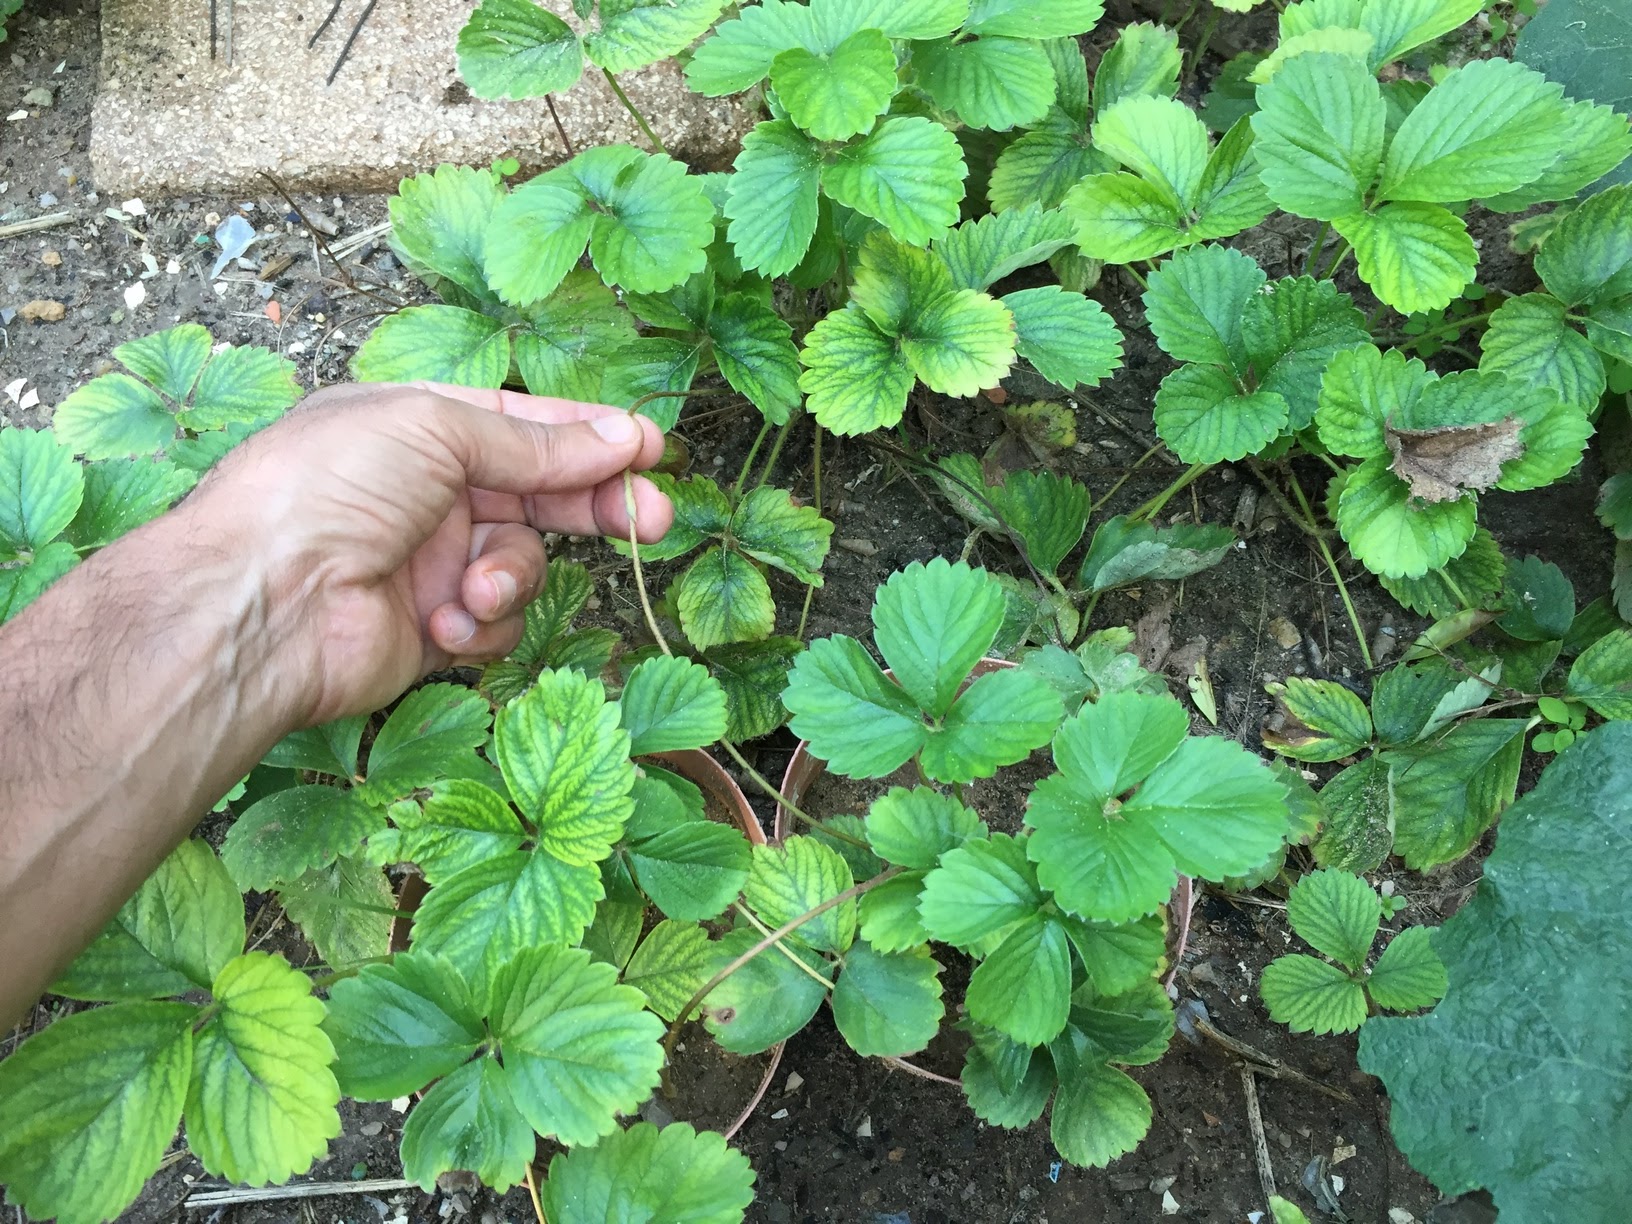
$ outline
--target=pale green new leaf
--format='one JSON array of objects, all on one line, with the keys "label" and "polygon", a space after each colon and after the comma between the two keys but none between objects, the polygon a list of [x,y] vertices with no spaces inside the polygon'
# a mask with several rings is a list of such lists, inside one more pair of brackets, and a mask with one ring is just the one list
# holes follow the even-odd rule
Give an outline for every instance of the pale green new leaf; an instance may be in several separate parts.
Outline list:
[{"label": "pale green new leaf", "polygon": [[802,582],[819,587],[822,583],[819,570],[827,555],[833,526],[815,507],[797,504],[786,490],[761,485],[743,498],[731,520],[731,534],[740,549],[755,559],[791,574]]},{"label": "pale green new leaf", "polygon": [[746,1156],[729,1146],[720,1134],[696,1131],[688,1123],[676,1122],[661,1128],[641,1121],[625,1131],[616,1131],[590,1148],[579,1147],[553,1157],[540,1195],[549,1219],[557,1224],[610,1224],[614,1221],[683,1221],[687,1224],[738,1224],[753,1199],[754,1173]]},{"label": "pale green new leaf", "polygon": [[1242,393],[1234,378],[1222,368],[1195,364],[1180,367],[1165,378],[1158,390],[1153,414],[1158,435],[1187,463],[1210,463],[1235,460],[1260,451],[1289,427],[1289,405],[1281,395],[1266,391]]},{"label": "pale green new leaf", "polygon": [[1244,372],[1248,355],[1241,336],[1243,310],[1267,279],[1263,271],[1249,255],[1223,246],[1205,245],[1178,252],[1152,272],[1143,299],[1147,321],[1160,347],[1178,361],[1211,363]]},{"label": "pale green new leaf", "polygon": [[1389,455],[1384,426],[1391,418],[1410,413],[1433,378],[1419,359],[1407,359],[1398,349],[1380,350],[1375,345],[1365,344],[1334,354],[1323,376],[1315,419],[1321,442],[1335,454],[1367,459]]},{"label": "pale green new leaf", "polygon": [[154,454],[175,440],[177,423],[166,403],[146,384],[121,372],[102,375],[70,394],[57,408],[52,417],[52,432],[74,452],[90,460],[107,459]]},{"label": "pale green new leaf", "polygon": [[[490,219],[506,195],[496,176],[486,169],[445,164],[430,173],[404,179],[390,201],[391,243],[407,264],[433,278],[445,279],[477,298],[489,297],[486,248]],[[504,267],[502,259],[494,268]]]},{"label": "pale green new leaf", "polygon": [[982,962],[971,976],[965,998],[969,1017],[1025,1045],[1038,1045],[1050,1041],[1063,1030],[1069,1013],[1071,972],[1070,944],[1059,921],[1036,912],[1023,919]]},{"label": "pale green new leaf", "polygon": [[[728,240],[744,267],[770,278],[788,273],[798,265],[809,248],[818,218],[818,192],[822,162],[819,148],[788,120],[761,123],[743,138],[741,150],[736,159],[723,214],[729,219]],[[761,9],[745,10],[744,21]]]},{"label": "pale green new leaf", "polygon": [[686,570],[679,582],[676,604],[681,624],[691,645],[702,650],[722,644],[767,638],[774,629],[775,606],[767,581],[751,561],[738,552],[717,546],[707,550]]},{"label": "pale green new leaf", "polygon": [[621,73],[640,68],[679,53],[709,29],[724,7],[725,0],[598,0],[596,12],[600,28],[587,33],[584,40],[586,54],[592,62],[612,73]]},{"label": "pale green new leaf", "polygon": [[489,786],[463,779],[447,779],[436,782],[422,804],[410,802],[391,806],[388,813],[395,827],[369,837],[368,858],[379,865],[412,861],[433,885],[487,859],[519,848],[526,832],[505,798]]},{"label": "pale green new leaf", "polygon": [[[831,199],[881,223],[903,242],[920,246],[942,237],[958,219],[958,206],[964,195],[967,170],[954,134],[938,123],[916,116],[886,118],[870,135],[841,149],[822,173],[822,185]],[[788,225],[785,213],[777,218],[778,226]]]},{"label": "pale green new leaf", "polygon": [[1427,203],[1388,203],[1375,211],[1334,217],[1334,229],[1353,245],[1360,274],[1381,301],[1404,314],[1441,310],[1473,280],[1477,263],[1477,249],[1462,220],[1440,205]]},{"label": "pale green new leaf", "polygon": [[862,895],[858,906],[859,933],[876,951],[885,953],[904,952],[927,942],[930,937],[919,916],[918,905],[925,871],[906,871]]},{"label": "pale green new leaf", "polygon": [[212,340],[208,329],[196,323],[182,325],[122,343],[114,351],[114,357],[133,374],[151,385],[167,398],[178,405],[185,402],[210,356]]},{"label": "pale green new leaf", "polygon": [[1379,1006],[1391,1011],[1415,1011],[1433,1006],[1445,993],[1447,986],[1447,970],[1433,949],[1430,928],[1417,926],[1402,931],[1393,938],[1372,970],[1366,984],[1368,993]]},{"label": "pale green new leaf", "polygon": [[1367,1011],[1364,989],[1340,968],[1304,954],[1291,954],[1277,959],[1264,968],[1261,981],[1261,993],[1273,1020],[1286,1024],[1293,1033],[1333,1034],[1351,1032],[1365,1022]]},{"label": "pale green new leaf", "polygon": [[1051,1111],[1050,1136],[1059,1154],[1078,1167],[1103,1167],[1121,1155],[1133,1150],[1148,1132],[1153,1114],[1149,1098],[1138,1084],[1120,1070],[1083,1059],[1060,1073],[1060,1086]]},{"label": "pale green new leaf", "polygon": [[944,1010],[938,963],[932,959],[926,946],[899,953],[885,953],[860,940],[845,955],[843,969],[834,988],[832,1003],[835,1023],[849,1047],[864,1056],[902,1056],[922,1050],[936,1036]]},{"label": "pale green new leaf", "polygon": [[696,924],[669,920],[662,922],[652,929],[634,953],[623,972],[623,983],[641,990],[650,1009],[666,1020],[673,1021],[683,1006],[710,976],[714,950],[704,929]]},{"label": "pale green new leaf", "polygon": [[1587,339],[1565,323],[1566,308],[1549,294],[1533,293],[1510,298],[1496,310],[1481,341],[1480,369],[1497,371],[1531,385],[1552,389],[1566,405],[1583,414],[1593,411],[1603,393],[1606,379],[1603,360]]},{"label": "pale green new leaf", "polygon": [[367,839],[385,828],[385,812],[364,802],[357,791],[322,785],[301,785],[272,793],[248,807],[230,828],[222,847],[222,859],[237,885],[244,890],[265,890],[297,879],[309,870],[324,867],[342,855],[356,855]]},{"label": "pale green new leaf", "polygon": [[921,86],[942,109],[955,112],[967,127],[1003,131],[1030,126],[1044,119],[1056,95],[1056,81],[1047,55],[1037,43],[1009,37],[990,36],[971,41],[940,40],[920,43],[914,46],[912,66]]},{"label": "pale green new leaf", "polygon": [[797,735],[810,741],[811,751],[839,773],[851,777],[881,777],[893,772],[919,751],[930,735],[917,703],[902,688],[887,678],[858,641],[842,635],[814,641],[794,664],[782,701],[791,713],[790,728]]},{"label": "pale green new leaf", "polygon": [[1365,65],[1346,55],[1323,52],[1293,56],[1258,93],[1259,110],[1251,119],[1263,186],[1278,207],[1298,215],[1327,221],[1361,211],[1378,173],[1383,154],[1386,110],[1377,82]]},{"label": "pale green new leaf", "polygon": [[798,384],[808,397],[806,406],[822,427],[841,435],[854,435],[892,426],[902,418],[915,373],[899,353],[895,342],[878,330],[859,305],[852,301],[844,310],[828,313],[807,335],[801,360],[805,368]]},{"label": "pale green new leaf", "polygon": [[52,986],[52,992],[72,998],[102,1001],[163,997],[208,988],[226,963],[242,951],[245,934],[244,906],[237,887],[208,844],[192,838],[177,847],[123,906],[105,929]]},{"label": "pale green new leaf", "polygon": [[1295,933],[1316,949],[1355,973],[1362,969],[1376,935],[1382,916],[1382,906],[1377,894],[1363,878],[1346,872],[1326,869],[1303,876],[1292,889],[1287,898],[1287,917]]},{"label": "pale green new leaf", "polygon": [[1112,319],[1097,302],[1081,294],[1068,292],[1055,285],[1008,293],[1000,301],[1013,314],[1015,330],[1015,351],[1051,382],[1069,390],[1081,384],[1096,386],[1121,364],[1122,350],[1121,335]]},{"label": "pale green new leaf", "polygon": [[[606,282],[636,293],[655,293],[677,286],[707,266],[707,248],[714,236],[714,210],[698,177],[689,174],[684,164],[662,155],[642,156],[618,173],[609,190],[595,196],[598,204],[588,247],[594,265]],[[698,0],[678,0],[682,5]]]},{"label": "pale green new leaf", "polygon": [[1153,258],[1185,243],[1187,218],[1163,188],[1130,173],[1092,173],[1069,190],[1064,197],[1063,208],[1077,225],[1076,242],[1083,255],[1113,263],[1127,263]]},{"label": "pale green new leaf", "polygon": [[514,1103],[506,1071],[492,1057],[483,1057],[464,1064],[430,1088],[414,1108],[402,1130],[401,1158],[404,1177],[428,1192],[435,1191],[439,1175],[454,1170],[470,1171],[498,1194],[525,1179],[528,1162],[534,1154],[536,1138]]},{"label": "pale green new leaf", "polygon": [[1187,106],[1173,98],[1138,94],[1124,99],[1098,114],[1091,132],[1094,146],[1160,190],[1165,201],[1180,212],[1194,207],[1209,154],[1206,128]]},{"label": "pale green new leaf", "polygon": [[483,0],[460,31],[457,43],[459,74],[475,95],[484,98],[523,98],[543,96],[570,88],[581,76],[583,52],[577,36],[565,22],[532,0]]},{"label": "pale green new leaf", "polygon": [[936,866],[942,854],[984,834],[984,826],[979,817],[954,797],[923,787],[912,788],[894,787],[870,805],[865,823],[867,841],[881,858],[894,865],[927,870]]},{"label": "pale green new leaf", "polygon": [[1338,501],[1337,526],[1356,558],[1374,572],[1387,577],[1418,577],[1445,564],[1462,553],[1475,531],[1475,505],[1471,496],[1431,503],[1414,500],[1406,483],[1391,471],[1388,457],[1376,457],[1349,473]]},{"label": "pale green new leaf", "polygon": [[1020,268],[1039,263],[1072,242],[1074,228],[1064,213],[1034,203],[964,222],[935,244],[934,251],[950,270],[953,287],[982,290]]},{"label": "pale green new leaf", "polygon": [[[711,991],[701,1009],[706,1028],[722,1048],[737,1054],[754,1054],[766,1050],[804,1028],[828,996],[823,984],[788,959],[793,955],[822,977],[832,978],[829,963],[802,946],[783,941],[787,955],[770,949],[746,962]],[[727,967],[761,941],[761,934],[751,927],[741,927],[714,944],[714,960],[708,965],[709,977]]]},{"label": "pale green new leaf", "polygon": [[869,130],[878,116],[885,112],[897,88],[895,53],[888,39],[878,30],[861,29],[843,40],[826,55],[799,46],[780,52],[770,67],[770,82],[791,121],[818,141],[841,141]]},{"label": "pale green new leaf", "polygon": [[[849,890],[855,882],[846,861],[837,851],[808,835],[789,836],[781,846],[754,846],[750,873],[742,896],[764,924],[775,929]],[[855,938],[857,918],[855,900],[847,899],[794,930],[788,938],[816,950],[843,954]]]},{"label": "pale green new leaf", "polygon": [[197,1007],[173,1002],[142,1002],[90,1010],[59,1019],[20,1045],[0,1065],[0,1180],[7,1188],[7,1198],[34,1219],[58,1219],[64,1224],[97,1224],[118,1217],[136,1198],[174,1138],[183,1107],[192,1059],[192,1027],[199,1015]]},{"label": "pale green new leaf", "polygon": [[723,737],[726,729],[725,692],[704,667],[679,657],[660,656],[643,661],[630,674],[619,703],[622,726],[630,735],[629,754],[635,755],[705,747]]},{"label": "pale green new leaf", "polygon": [[84,473],[71,452],[50,429],[32,430],[13,427],[0,431],[0,558],[6,559],[42,549],[72,523],[84,495]]},{"label": "pale green new leaf", "polygon": [[336,1106],[341,1092],[330,1068],[336,1051],[320,1026],[326,1008],[312,993],[311,981],[277,956],[251,951],[226,964],[212,986],[216,1011],[194,1036],[192,1072],[185,1109],[188,1145],[206,1171],[240,1184],[259,1185],[283,1181],[306,1170],[342,1131]]},{"label": "pale green new leaf", "polygon": [[418,949],[396,955],[390,963],[363,966],[356,975],[339,980],[332,989],[323,1026],[337,1054],[336,1074],[343,1092],[357,1100],[378,1101],[409,1094],[452,1072],[475,1053],[484,1038],[480,1003],[474,1000],[460,975],[449,961]]},{"label": "pale green new leaf", "polygon": [[489,994],[488,1016],[501,1052],[515,1104],[534,1130],[570,1146],[591,1144],[616,1128],[616,1115],[633,1111],[658,1083],[662,1061],[663,1022],[645,1008],[640,991],[617,983],[617,971],[580,949],[546,947],[523,950],[498,971]]},{"label": "pale green new leaf", "polygon": [[1564,101],[1562,87],[1522,64],[1502,59],[1474,60],[1449,73],[1403,121],[1389,145],[1378,186],[1378,199],[1440,203],[1455,202],[1512,191],[1537,178],[1553,159],[1558,143],[1570,127],[1568,106]]},{"label": "pale green new leaf", "polygon": [[539,847],[570,865],[594,864],[608,855],[633,807],[629,798],[635,772],[628,759],[630,738],[619,726],[619,708],[606,700],[601,684],[571,670],[543,672],[535,686],[497,715],[495,752],[511,794],[523,816],[535,825]]},{"label": "pale green new leaf", "polygon": [[407,308],[383,318],[353,359],[352,369],[359,382],[433,381],[480,388],[500,388],[508,374],[511,361],[509,331],[501,320],[457,306],[427,305]]},{"label": "pale green new leaf", "polygon": [[1002,670],[979,677],[961,694],[923,749],[919,760],[926,776],[936,781],[961,783],[992,776],[998,768],[1020,762],[1048,742],[1065,713],[1058,695],[1046,681],[1017,670]]},{"label": "pale green new leaf", "polygon": [[976,664],[990,647],[1001,624],[1003,604],[1001,593],[984,571],[937,557],[926,564],[916,562],[891,576],[876,592],[872,615],[876,641],[896,680],[933,719],[944,716]]},{"label": "pale green new leaf", "polygon": [[1174,30],[1147,22],[1135,22],[1122,27],[1116,40],[1102,57],[1094,76],[1092,97],[1095,111],[1105,111],[1124,98],[1140,95],[1172,96],[1177,90],[1182,63],[1177,34]]}]

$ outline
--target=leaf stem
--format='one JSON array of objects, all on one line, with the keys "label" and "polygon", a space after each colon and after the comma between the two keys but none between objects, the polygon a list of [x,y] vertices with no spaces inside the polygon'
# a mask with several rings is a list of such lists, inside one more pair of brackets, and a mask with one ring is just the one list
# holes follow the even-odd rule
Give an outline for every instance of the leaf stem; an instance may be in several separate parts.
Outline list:
[{"label": "leaf stem", "polygon": [[1332,279],[1346,258],[1352,253],[1353,249],[1346,239],[1341,241],[1331,261],[1319,275],[1317,279],[1328,280]]},{"label": "leaf stem", "polygon": [[[819,516],[822,512],[823,507],[822,470],[823,429],[818,422],[814,426],[813,453],[813,504]],[[797,635],[798,641],[804,641],[815,588],[815,584],[807,584]]]},{"label": "leaf stem", "polygon": [[769,797],[773,799],[784,809],[807,825],[818,830],[825,836],[871,851],[871,847],[864,840],[825,825],[799,808],[751,765],[736,746],[728,740],[722,739],[719,744],[752,781]]},{"label": "leaf stem", "polygon": [[793,422],[791,413],[790,419],[781,425],[775,438],[770,452],[763,465],[759,479],[756,484],[756,488],[764,487],[770,479]]},{"label": "leaf stem", "polygon": [[1326,240],[1330,232],[1330,221],[1322,221],[1317,229],[1315,237],[1303,264],[1302,275],[1310,275],[1313,269],[1318,263],[1318,257],[1323,253]]},{"label": "leaf stem", "polygon": [[1160,512],[1171,498],[1215,467],[1216,463],[1197,463],[1192,465],[1165,489],[1134,511],[1128,518],[1137,521],[1147,521]]},{"label": "leaf stem", "polygon": [[1446,321],[1415,335],[1400,335],[1396,342],[1401,347],[1414,347],[1423,340],[1458,331],[1488,321],[1493,314],[1493,310]]},{"label": "leaf stem", "polygon": [[657,153],[667,155],[667,149],[641,113],[630,100],[612,72],[603,68],[603,75],[617,98],[626,110],[634,119]]},{"label": "leaf stem", "polygon": [[772,426],[768,420],[763,420],[759,431],[750,447],[732,491],[732,499],[733,505],[740,497],[762,444]]},{"label": "leaf stem", "polygon": [[[778,951],[803,972],[818,982],[825,991],[832,991],[833,983],[809,965],[779,941],[775,945]],[[744,905],[739,901],[733,903],[733,908],[755,928],[763,936],[769,936],[770,930]]]},{"label": "leaf stem", "polygon": [[857,884],[797,916],[770,933],[715,974],[692,996],[677,1014],[662,1043],[665,1055],[665,1078],[681,1028],[694,1010],[715,988],[738,970],[795,930],[846,901],[856,898],[896,876],[903,869],[891,867],[870,880]]},{"label": "leaf stem", "polygon": [[1123,270],[1133,279],[1135,280],[1142,289],[1148,290],[1148,282],[1145,276],[1140,273],[1132,264],[1122,265]]},{"label": "leaf stem", "polygon": [[1102,497],[1092,503],[1089,513],[1090,517],[1104,507],[1133,475],[1138,470],[1157,453],[1163,449],[1165,444],[1158,442],[1148,450],[1125,471]]},{"label": "leaf stem", "polygon": [[1369,671],[1375,666],[1362,624],[1343,577],[1323,534],[1316,525],[1312,509],[1295,475],[1288,472],[1288,483],[1311,531],[1324,562],[1335,582],[1356,639],[1365,668]]}]

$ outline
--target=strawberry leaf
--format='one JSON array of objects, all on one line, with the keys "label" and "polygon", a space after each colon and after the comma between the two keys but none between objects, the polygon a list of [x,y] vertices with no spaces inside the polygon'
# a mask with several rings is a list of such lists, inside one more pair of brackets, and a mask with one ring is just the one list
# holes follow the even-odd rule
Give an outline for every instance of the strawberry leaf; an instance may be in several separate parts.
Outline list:
[{"label": "strawberry leaf", "polygon": [[753,1199],[754,1172],[745,1156],[727,1146],[720,1134],[696,1131],[688,1123],[674,1123],[660,1129],[643,1121],[624,1131],[616,1131],[591,1148],[577,1148],[553,1157],[541,1195],[548,1218],[561,1224],[599,1224],[608,1218],[694,1221],[698,1224],[731,1224],[741,1218]]},{"label": "strawberry leaf", "polygon": [[566,90],[576,83],[582,72],[583,50],[576,35],[563,20],[530,0],[483,0],[459,32],[457,46],[460,75],[475,96],[492,99],[537,97]]},{"label": "strawberry leaf", "polygon": [[436,381],[462,386],[498,388],[508,375],[511,360],[509,333],[502,321],[458,306],[426,305],[405,308],[382,319],[353,359],[353,372],[360,382],[383,382]]}]

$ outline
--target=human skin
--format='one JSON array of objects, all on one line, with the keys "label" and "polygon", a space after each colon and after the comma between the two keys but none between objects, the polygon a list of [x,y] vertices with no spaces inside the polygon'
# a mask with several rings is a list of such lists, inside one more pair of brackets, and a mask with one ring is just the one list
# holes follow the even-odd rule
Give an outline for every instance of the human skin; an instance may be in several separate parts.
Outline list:
[{"label": "human skin", "polygon": [[[89,558],[0,631],[0,1027],[9,1028],[222,795],[289,731],[381,708],[427,672],[504,656],[521,639],[525,605],[542,587],[547,562],[540,533],[629,536],[623,472],[654,466],[663,453],[662,435],[652,421],[616,409],[510,393],[420,385],[335,387],[320,392],[233,451],[179,507]],[[632,479],[638,539],[655,543],[667,530],[673,509],[649,480]]]}]

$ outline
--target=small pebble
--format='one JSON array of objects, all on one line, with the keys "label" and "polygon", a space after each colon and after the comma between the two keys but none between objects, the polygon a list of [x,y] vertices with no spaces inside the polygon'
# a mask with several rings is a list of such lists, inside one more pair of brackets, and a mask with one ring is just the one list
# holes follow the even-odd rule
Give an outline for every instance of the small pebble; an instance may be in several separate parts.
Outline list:
[{"label": "small pebble", "polygon": [[788,1076],[784,1089],[784,1094],[786,1095],[795,1093],[802,1087],[805,1081],[803,1077],[797,1072],[791,1072]]},{"label": "small pebble", "polygon": [[41,261],[45,266],[54,268],[61,266],[63,262],[61,254],[57,251],[53,249],[48,249],[41,253]]},{"label": "small pebble", "polygon": [[1388,1214],[1390,1224],[1417,1224],[1416,1217],[1408,1210],[1398,1207],[1391,1207]]},{"label": "small pebble", "polygon": [[385,1125],[379,1121],[372,1121],[362,1125],[359,1129],[361,1135],[368,1137],[375,1137],[382,1133]]},{"label": "small pebble", "polygon": [[1181,1209],[1178,1202],[1170,1190],[1162,1192],[1162,1212],[1163,1216],[1178,1214]]},{"label": "small pebble", "polygon": [[857,1127],[855,1132],[856,1138],[871,1138],[873,1134],[872,1122],[870,1116],[865,1116]]},{"label": "small pebble", "polygon": [[1302,639],[1301,632],[1284,617],[1277,617],[1268,624],[1269,633],[1281,648],[1289,650],[1297,646]]},{"label": "small pebble", "polygon": [[41,322],[59,322],[65,317],[66,309],[63,303],[48,299],[35,299],[24,304],[17,312],[19,317],[26,321]]}]

